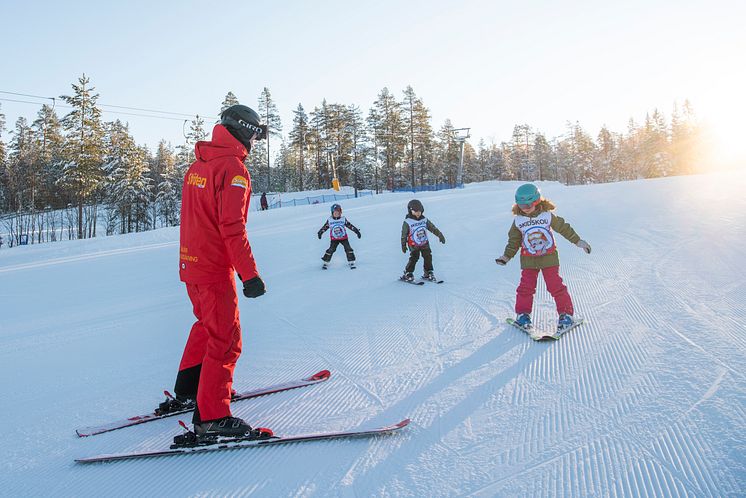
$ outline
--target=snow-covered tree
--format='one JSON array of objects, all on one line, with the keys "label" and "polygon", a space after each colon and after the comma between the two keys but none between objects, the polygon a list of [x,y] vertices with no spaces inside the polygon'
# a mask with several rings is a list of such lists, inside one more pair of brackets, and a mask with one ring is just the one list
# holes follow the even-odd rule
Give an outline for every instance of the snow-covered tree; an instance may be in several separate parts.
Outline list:
[{"label": "snow-covered tree", "polygon": [[194,149],[197,142],[205,140],[207,137],[207,133],[205,127],[204,119],[197,114],[194,119],[190,121],[189,129],[185,137],[185,143],[178,147],[179,151],[177,155],[177,160],[181,167],[188,166],[196,160],[195,152]]},{"label": "snow-covered tree", "polygon": [[144,230],[150,227],[148,204],[152,187],[152,180],[148,175],[149,169],[146,149],[137,145],[129,132],[128,126],[117,120],[109,125],[107,136],[108,147],[106,168],[108,175],[107,191],[110,203],[118,206],[120,215],[120,232],[125,233]]},{"label": "snow-covered tree", "polygon": [[232,91],[229,91],[221,104],[220,114],[221,113],[231,106],[239,104],[238,98],[234,95]]},{"label": "snow-covered tree", "polygon": [[166,226],[175,226],[179,224],[179,219],[181,203],[182,187],[186,170],[180,167],[171,149],[166,145],[165,141],[161,141],[156,152],[155,160],[159,165],[161,173],[161,181],[157,187],[157,201],[159,205],[161,215]]}]

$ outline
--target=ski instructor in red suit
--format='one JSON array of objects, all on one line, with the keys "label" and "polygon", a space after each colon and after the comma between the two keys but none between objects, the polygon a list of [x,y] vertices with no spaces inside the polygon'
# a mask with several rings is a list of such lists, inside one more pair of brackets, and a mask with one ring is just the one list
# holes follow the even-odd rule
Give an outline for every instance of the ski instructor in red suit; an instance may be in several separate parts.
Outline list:
[{"label": "ski instructor in red suit", "polygon": [[239,437],[251,434],[252,428],[244,420],[232,416],[230,408],[234,368],[241,352],[241,332],[234,269],[243,283],[243,295],[251,299],[265,294],[265,285],[259,275],[246,232],[246,224],[251,194],[251,179],[243,162],[256,141],[266,138],[267,129],[255,111],[243,105],[233,105],[222,112],[220,123],[215,125],[211,141],[200,141],[195,146],[196,160],[187,171],[183,184],[181,216],[179,274],[186,287],[197,320],[192,327],[182,357],[175,385],[175,398],[167,399],[157,410],[163,413],[194,407],[194,433],[199,437]]}]

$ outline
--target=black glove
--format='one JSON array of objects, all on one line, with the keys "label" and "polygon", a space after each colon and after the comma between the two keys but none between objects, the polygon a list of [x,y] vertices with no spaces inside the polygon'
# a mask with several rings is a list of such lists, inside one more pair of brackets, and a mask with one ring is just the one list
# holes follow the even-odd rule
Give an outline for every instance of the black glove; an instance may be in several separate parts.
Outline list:
[{"label": "black glove", "polygon": [[355,232],[359,240],[361,237],[361,233],[359,230]]},{"label": "black glove", "polygon": [[318,234],[317,233],[319,239],[323,238],[322,237],[323,231],[319,231]]},{"label": "black glove", "polygon": [[406,254],[407,250],[406,246],[402,246],[402,251],[405,255]]},{"label": "black glove", "polygon": [[441,244],[445,244],[446,241],[444,235],[441,235],[439,238]]},{"label": "black glove", "polygon": [[250,298],[254,298],[258,297],[266,293],[265,285],[262,279],[257,274],[257,276],[244,282],[243,283],[243,293],[245,297]]},{"label": "black glove", "polygon": [[498,258],[495,259],[495,262],[500,265],[503,266],[504,266],[508,263],[509,259],[504,255],[503,255]]}]

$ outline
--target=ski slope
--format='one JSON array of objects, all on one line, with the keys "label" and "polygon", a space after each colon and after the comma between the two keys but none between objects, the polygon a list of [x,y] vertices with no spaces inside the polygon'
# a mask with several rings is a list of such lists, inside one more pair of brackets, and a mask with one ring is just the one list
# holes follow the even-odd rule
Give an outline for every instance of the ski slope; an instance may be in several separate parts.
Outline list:
[{"label": "ski slope", "polygon": [[[174,417],[81,440],[74,429],[149,411],[162,399],[161,390],[171,388],[192,318],[190,304],[177,274],[178,229],[0,250],[0,398],[5,416],[0,473],[0,496],[579,496],[743,496],[746,492],[746,273],[741,250],[746,242],[746,173],[740,172],[587,186],[540,185],[593,251],[590,256],[559,237],[561,271],[585,324],[553,343],[538,343],[503,322],[512,312],[520,270],[517,258],[502,268],[493,263],[506,244],[514,182],[487,182],[458,190],[418,194],[430,219],[445,233],[447,244],[434,243],[435,271],[447,283],[417,287],[395,281],[406,263],[398,242],[408,194],[386,194],[343,202],[344,213],[364,237],[351,239],[360,265],[350,272],[339,249],[326,272],[319,268],[328,239],[318,240],[315,233],[328,215],[328,204],[251,213],[247,232],[269,293],[257,300],[240,299],[245,348],[236,370],[236,389],[248,389],[290,380],[328,367],[333,378],[319,385],[233,404],[234,415],[285,434],[388,424],[410,416],[412,424],[397,434],[371,439],[329,441],[83,466],[72,463],[74,458],[104,453],[164,448],[180,430]],[[552,299],[540,283],[533,314],[540,327],[553,327],[556,319]]]}]

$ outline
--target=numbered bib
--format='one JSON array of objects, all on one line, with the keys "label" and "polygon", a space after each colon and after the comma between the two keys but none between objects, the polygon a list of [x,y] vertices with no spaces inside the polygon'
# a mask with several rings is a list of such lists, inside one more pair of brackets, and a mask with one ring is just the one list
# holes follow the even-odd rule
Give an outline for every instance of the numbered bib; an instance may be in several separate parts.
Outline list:
[{"label": "numbered bib", "polygon": [[555,241],[551,227],[552,216],[550,212],[545,212],[535,217],[517,216],[514,222],[517,228],[521,231],[522,237],[522,241],[521,254],[527,256],[542,256],[553,253],[556,249]]}]

